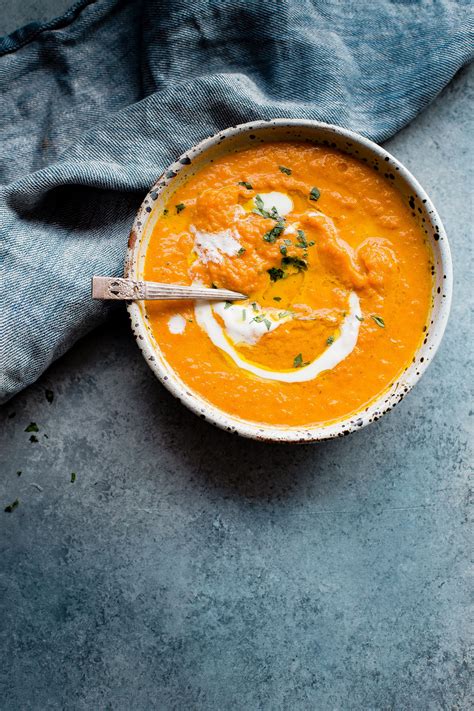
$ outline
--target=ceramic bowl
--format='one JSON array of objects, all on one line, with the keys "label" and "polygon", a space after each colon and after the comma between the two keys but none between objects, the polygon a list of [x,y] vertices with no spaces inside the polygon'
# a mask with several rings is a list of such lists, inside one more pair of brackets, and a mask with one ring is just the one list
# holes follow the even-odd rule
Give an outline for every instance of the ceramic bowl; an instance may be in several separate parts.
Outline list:
[{"label": "ceramic bowl", "polygon": [[433,358],[442,338],[449,314],[452,288],[452,265],[449,246],[444,228],[432,202],[417,181],[401,163],[384,149],[367,139],[344,128],[314,121],[276,119],[248,123],[226,129],[204,140],[178,158],[161,176],[145,198],[138,212],[131,231],[125,263],[125,277],[143,279],[144,263],[148,242],[155,223],[169,199],[178,187],[208,162],[224,154],[270,141],[295,141],[332,147],[357,158],[380,173],[398,189],[410,210],[424,232],[434,256],[432,307],[423,342],[412,361],[398,379],[380,397],[367,407],[345,419],[325,425],[303,427],[273,426],[252,422],[230,415],[191,390],[178,376],[166,361],[151,331],[143,302],[133,302],[128,305],[133,331],[147,363],[169,391],[200,417],[221,428],[248,437],[267,441],[300,442],[319,441],[346,435],[377,420],[402,400],[422,375]]}]

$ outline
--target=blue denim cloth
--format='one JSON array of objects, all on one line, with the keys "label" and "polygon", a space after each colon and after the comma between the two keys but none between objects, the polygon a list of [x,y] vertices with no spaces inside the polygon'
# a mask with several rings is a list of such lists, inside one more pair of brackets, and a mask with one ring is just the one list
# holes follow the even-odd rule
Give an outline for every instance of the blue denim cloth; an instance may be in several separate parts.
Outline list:
[{"label": "blue denim cloth", "polygon": [[125,246],[134,213],[148,187],[172,159],[203,137],[227,126],[260,118],[288,117],[317,119],[349,127],[377,141],[387,139],[423,109],[471,56],[472,45],[470,1],[337,0],[194,0],[81,0],[63,17],[45,25],[32,24],[0,40],[0,233],[2,249],[0,372],[0,397],[4,400],[37,378],[48,365],[108,313],[109,307],[90,299],[90,281],[92,274],[121,275]]}]

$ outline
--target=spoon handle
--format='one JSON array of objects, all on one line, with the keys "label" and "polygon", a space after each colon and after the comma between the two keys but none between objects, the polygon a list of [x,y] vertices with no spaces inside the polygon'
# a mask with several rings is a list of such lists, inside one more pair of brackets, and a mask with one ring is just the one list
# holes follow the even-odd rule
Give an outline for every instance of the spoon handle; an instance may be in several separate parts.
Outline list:
[{"label": "spoon handle", "polygon": [[239,300],[248,298],[240,293],[224,289],[216,289],[197,286],[186,286],[145,281],[137,281],[123,278],[92,276],[92,298],[104,300],[206,300],[210,301]]}]

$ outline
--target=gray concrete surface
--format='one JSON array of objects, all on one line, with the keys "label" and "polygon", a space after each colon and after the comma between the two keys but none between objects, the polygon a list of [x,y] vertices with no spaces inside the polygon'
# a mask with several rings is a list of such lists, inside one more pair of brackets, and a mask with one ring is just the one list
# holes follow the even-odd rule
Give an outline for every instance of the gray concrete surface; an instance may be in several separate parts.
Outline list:
[{"label": "gray concrete surface", "polygon": [[[206,425],[173,400],[151,374],[132,339],[124,313],[74,347],[35,384],[2,408],[0,500],[1,708],[10,711],[62,709],[295,710],[460,710],[469,709],[469,591],[468,464],[472,461],[470,304],[472,288],[472,71],[465,69],[422,116],[386,146],[416,174],[433,198],[447,227],[454,258],[455,288],[452,316],[440,352],[421,382],[400,406],[371,427],[340,441],[308,446],[272,446],[236,438]],[[31,443],[25,429],[32,420],[38,424],[38,443]],[[18,497],[21,504],[11,513],[3,513],[4,506]],[[8,13],[2,8],[0,28],[8,25]],[[53,403],[46,399],[45,390],[54,391]]]}]

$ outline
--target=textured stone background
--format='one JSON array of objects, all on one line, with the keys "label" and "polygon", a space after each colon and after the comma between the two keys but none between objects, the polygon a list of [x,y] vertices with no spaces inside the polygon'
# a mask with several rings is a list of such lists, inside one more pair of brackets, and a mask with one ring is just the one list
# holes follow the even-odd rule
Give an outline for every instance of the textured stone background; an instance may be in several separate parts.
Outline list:
[{"label": "textured stone background", "polygon": [[[72,349],[36,384],[2,408],[0,542],[1,710],[216,710],[464,710],[472,707],[469,697],[467,645],[472,628],[468,621],[468,466],[472,458],[472,429],[469,418],[471,364],[469,351],[472,239],[472,71],[465,69],[421,117],[386,146],[414,172],[436,202],[450,237],[455,269],[454,305],[446,336],[437,358],[413,393],[384,419],[349,438],[316,446],[271,446],[230,436],[203,423],[174,401],[153,377],[132,340],[124,313]],[[0,8],[0,33],[32,19],[52,18],[70,4],[61,0],[18,3],[4,0]],[[39,423],[39,443],[30,443],[25,428],[31,420]],[[22,503],[11,515],[2,508],[18,496]],[[54,402],[47,402],[44,389],[54,390]]]}]

